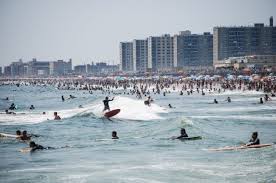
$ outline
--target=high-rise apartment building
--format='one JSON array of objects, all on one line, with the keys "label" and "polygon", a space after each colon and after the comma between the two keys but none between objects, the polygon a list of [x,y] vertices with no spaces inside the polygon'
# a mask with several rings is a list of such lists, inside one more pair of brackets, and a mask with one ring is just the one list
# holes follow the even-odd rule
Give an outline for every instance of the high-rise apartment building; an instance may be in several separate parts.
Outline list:
[{"label": "high-rise apartment building", "polygon": [[265,26],[264,24],[254,24],[254,26],[244,27],[243,26],[239,27],[215,27],[213,30],[213,37],[214,35],[213,42],[213,64],[219,63],[225,59],[232,57],[237,57],[249,55],[272,55],[276,54],[276,27],[273,26],[273,17],[270,18],[269,26]]},{"label": "high-rise apartment building", "polygon": [[146,72],[148,67],[148,42],[145,38],[145,40],[134,40],[133,43],[133,70],[135,71],[142,72]]},{"label": "high-rise apartment building", "polygon": [[157,37],[149,37],[148,40],[148,68],[152,70],[153,71],[171,71],[175,66],[176,68],[176,63],[174,63],[174,58],[173,47],[174,49],[173,38],[168,34],[167,34]]},{"label": "high-rise apartment building", "polygon": [[120,70],[125,71],[134,71],[133,56],[133,43],[131,42],[121,42],[120,45]]},{"label": "high-rise apartment building", "polygon": [[195,34],[191,34],[191,32],[189,31],[182,31],[179,35],[175,35],[174,38],[174,62],[177,67],[186,68],[193,67],[212,66],[213,60],[213,35],[207,32],[201,35]]}]

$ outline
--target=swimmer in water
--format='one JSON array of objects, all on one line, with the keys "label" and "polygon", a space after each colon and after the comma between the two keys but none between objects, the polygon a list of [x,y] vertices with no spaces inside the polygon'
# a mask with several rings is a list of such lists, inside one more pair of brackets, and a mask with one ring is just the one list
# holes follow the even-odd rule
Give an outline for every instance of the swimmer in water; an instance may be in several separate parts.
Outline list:
[{"label": "swimmer in water", "polygon": [[257,145],[261,144],[260,143],[260,141],[258,137],[258,132],[254,132],[253,131],[252,136],[249,142],[249,143],[246,144],[246,146]]},{"label": "swimmer in water", "polygon": [[61,120],[61,117],[56,113],[58,112],[54,112],[54,120]]},{"label": "swimmer in water", "polygon": [[71,95],[69,95],[69,98],[72,99],[77,98],[75,96]]},{"label": "swimmer in water", "polygon": [[269,94],[265,94],[265,97],[264,98],[267,103],[268,100],[272,100],[271,99],[268,95]]},{"label": "swimmer in water", "polygon": [[16,139],[20,139],[21,137],[21,131],[19,130],[16,131],[16,137],[17,135]]},{"label": "swimmer in water", "polygon": [[32,140],[29,144],[30,149],[31,148],[30,152],[33,152],[37,150],[54,149],[56,148],[51,147],[44,147],[41,145],[37,144],[33,141]]},{"label": "swimmer in water", "polygon": [[258,103],[263,104],[264,103],[262,98],[260,98],[260,102]]},{"label": "swimmer in water", "polygon": [[26,141],[31,140],[31,137],[27,135],[27,131],[23,131],[21,137],[20,135],[20,140]]},{"label": "swimmer in water", "polygon": [[217,104],[218,104],[218,102],[215,98],[214,100],[214,103]]},{"label": "swimmer in water", "polygon": [[36,109],[35,108],[34,105],[31,105],[29,109],[32,110]]},{"label": "swimmer in water", "polygon": [[227,98],[228,103],[231,103],[231,99],[232,98],[228,97]]},{"label": "swimmer in water", "polygon": [[112,139],[119,139],[119,136],[118,138],[117,133],[118,132],[114,131],[112,133]]}]

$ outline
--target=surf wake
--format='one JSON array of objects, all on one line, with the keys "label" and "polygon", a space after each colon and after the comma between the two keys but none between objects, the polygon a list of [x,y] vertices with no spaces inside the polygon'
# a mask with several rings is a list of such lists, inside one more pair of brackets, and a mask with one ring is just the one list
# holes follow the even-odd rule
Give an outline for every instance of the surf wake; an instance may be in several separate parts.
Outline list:
[{"label": "surf wake", "polygon": [[[93,103],[85,105],[81,108],[76,107],[76,108],[60,110],[54,110],[44,111],[47,113],[42,115],[42,111],[34,111],[36,112],[24,111],[19,112],[15,115],[9,114],[0,114],[0,124],[7,124],[11,125],[24,124],[34,124],[43,122],[51,120],[54,118],[53,113],[58,111],[58,114],[62,119],[71,118],[75,116],[87,116],[88,114],[92,114],[99,118],[103,117],[103,105],[102,100],[98,100]],[[150,107],[145,105],[143,101],[125,97],[117,96],[110,104],[111,109],[117,109],[118,107],[122,111],[117,115],[112,118],[115,118],[125,120],[140,120],[138,121],[162,119],[159,115],[159,113],[165,113],[168,111],[161,107],[156,104],[152,104]]]}]

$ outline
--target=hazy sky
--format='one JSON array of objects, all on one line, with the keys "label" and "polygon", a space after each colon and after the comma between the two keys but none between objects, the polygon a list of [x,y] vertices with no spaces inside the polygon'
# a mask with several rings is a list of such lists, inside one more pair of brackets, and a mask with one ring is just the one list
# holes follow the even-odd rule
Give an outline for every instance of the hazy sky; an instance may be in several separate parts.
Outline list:
[{"label": "hazy sky", "polygon": [[25,61],[29,61],[33,58],[40,60],[73,59],[73,65],[85,63],[110,60],[112,62],[119,63],[119,42],[124,41],[130,41],[134,39],[142,39],[152,35],[155,36],[167,33],[172,35],[177,33],[182,30],[190,30],[194,33],[200,33],[212,30],[213,26],[250,25],[257,23],[263,23],[268,24],[270,16],[274,16],[274,26],[276,23],[276,0],[0,0],[0,66],[6,65],[21,58]]}]

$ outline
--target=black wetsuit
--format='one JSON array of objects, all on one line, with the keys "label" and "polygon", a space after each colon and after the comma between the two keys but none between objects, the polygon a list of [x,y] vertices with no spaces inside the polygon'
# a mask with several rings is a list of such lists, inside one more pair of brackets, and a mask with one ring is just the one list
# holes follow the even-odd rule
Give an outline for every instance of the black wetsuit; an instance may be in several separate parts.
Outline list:
[{"label": "black wetsuit", "polygon": [[40,145],[35,145],[37,146],[33,147],[31,151],[33,152],[37,150],[41,150],[50,149],[55,149],[52,147],[44,147]]},{"label": "black wetsuit", "polygon": [[104,107],[104,112],[106,110],[110,110],[109,103],[111,101],[113,101],[113,99],[111,100],[105,99],[104,101],[103,99]]},{"label": "black wetsuit", "polygon": [[254,139],[250,139],[249,144],[248,142],[247,146],[254,145],[259,145],[260,143],[259,137],[258,139],[257,137],[254,141]]}]

